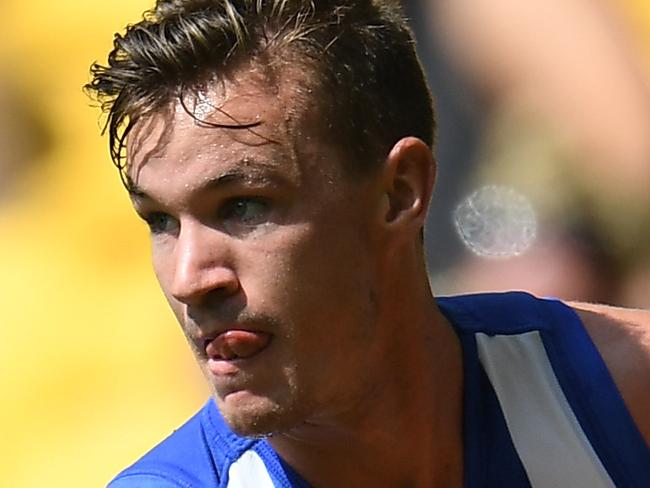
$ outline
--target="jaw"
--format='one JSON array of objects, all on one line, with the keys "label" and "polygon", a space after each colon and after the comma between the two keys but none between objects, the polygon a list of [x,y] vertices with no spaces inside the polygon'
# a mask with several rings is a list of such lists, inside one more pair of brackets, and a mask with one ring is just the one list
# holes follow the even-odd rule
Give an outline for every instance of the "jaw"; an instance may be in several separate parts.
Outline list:
[{"label": "jaw", "polygon": [[304,411],[306,405],[300,405],[293,393],[287,393],[276,395],[262,394],[249,390],[244,389],[225,394],[214,393],[213,397],[224,419],[232,431],[242,436],[251,437],[267,437],[284,433],[289,431],[302,422],[306,415]]}]

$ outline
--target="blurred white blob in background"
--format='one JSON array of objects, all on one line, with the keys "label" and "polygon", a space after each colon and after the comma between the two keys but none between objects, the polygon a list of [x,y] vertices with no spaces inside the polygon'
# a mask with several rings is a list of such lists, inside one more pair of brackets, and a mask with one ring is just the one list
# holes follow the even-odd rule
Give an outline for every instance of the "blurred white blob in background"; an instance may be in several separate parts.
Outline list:
[{"label": "blurred white blob in background", "polygon": [[456,208],[453,213],[455,226],[462,241],[472,252],[479,256],[489,258],[506,258],[521,255],[530,247],[536,237],[537,229],[537,220],[535,212],[527,198],[509,187],[503,186],[491,185],[482,187],[463,200]]}]

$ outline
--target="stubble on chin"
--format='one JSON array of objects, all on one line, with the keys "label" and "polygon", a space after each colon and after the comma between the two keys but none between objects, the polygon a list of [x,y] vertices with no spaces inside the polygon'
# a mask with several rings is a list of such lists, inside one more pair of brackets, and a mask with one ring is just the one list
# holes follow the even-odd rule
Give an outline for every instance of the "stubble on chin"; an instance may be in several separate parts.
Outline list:
[{"label": "stubble on chin", "polygon": [[255,438],[264,438],[290,431],[303,421],[303,415],[293,402],[280,404],[268,398],[252,398],[237,403],[233,402],[223,401],[215,395],[215,402],[227,424],[233,432],[241,436]]}]

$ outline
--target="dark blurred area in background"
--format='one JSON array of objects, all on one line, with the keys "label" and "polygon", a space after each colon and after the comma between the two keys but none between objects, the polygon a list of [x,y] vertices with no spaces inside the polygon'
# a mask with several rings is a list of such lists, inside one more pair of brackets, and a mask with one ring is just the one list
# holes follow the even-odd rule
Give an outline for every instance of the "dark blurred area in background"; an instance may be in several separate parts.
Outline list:
[{"label": "dark blurred area in background", "polygon": [[1,73],[0,78],[0,149],[0,205],[6,200],[20,198],[19,191],[20,184],[25,184],[24,178],[39,166],[44,154],[51,150],[52,135],[38,108],[33,103],[20,80],[13,80],[9,73]]},{"label": "dark blurred area in background", "polygon": [[[650,307],[650,96],[647,55],[621,4],[582,0],[466,0],[421,2],[409,0],[404,3],[420,43],[420,50],[436,100],[439,125],[437,153],[439,177],[427,231],[427,249],[434,290],[443,293],[493,290],[520,289],[571,300],[600,301],[635,307]],[[495,185],[515,190],[530,202],[537,218],[537,237],[522,255],[492,258],[475,254],[462,245],[452,221],[455,207],[471,192]]]}]

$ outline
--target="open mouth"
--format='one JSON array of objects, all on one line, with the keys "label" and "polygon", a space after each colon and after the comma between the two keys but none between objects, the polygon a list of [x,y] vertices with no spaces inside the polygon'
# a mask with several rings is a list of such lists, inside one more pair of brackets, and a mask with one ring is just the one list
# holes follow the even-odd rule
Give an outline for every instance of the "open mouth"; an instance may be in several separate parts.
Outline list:
[{"label": "open mouth", "polygon": [[272,336],[268,333],[259,331],[253,331],[234,329],[222,332],[214,338],[206,340],[204,344],[205,349],[208,359],[219,361],[231,361],[251,358],[266,348],[269,344]]}]

